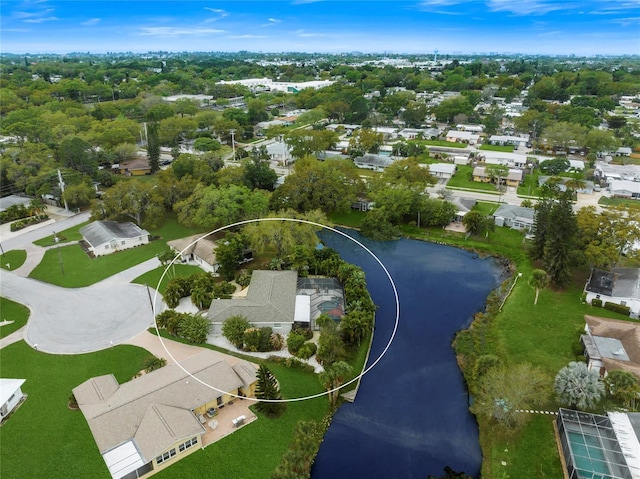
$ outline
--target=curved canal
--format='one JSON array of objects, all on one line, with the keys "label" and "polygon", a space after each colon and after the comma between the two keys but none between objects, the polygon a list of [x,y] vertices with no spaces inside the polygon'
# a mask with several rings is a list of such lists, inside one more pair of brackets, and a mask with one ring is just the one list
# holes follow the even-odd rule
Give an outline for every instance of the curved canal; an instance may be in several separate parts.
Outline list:
[{"label": "curved canal", "polygon": [[[400,300],[400,321],[395,339],[383,358],[362,380],[355,403],[342,405],[335,415],[312,469],[312,479],[357,478],[424,478],[430,475],[441,476],[445,466],[478,477],[481,464],[481,457],[476,420],[468,411],[468,397],[462,375],[457,365],[451,342],[457,331],[468,326],[474,313],[482,309],[488,293],[500,283],[500,270],[492,259],[483,260],[471,253],[456,248],[407,239],[390,242],[375,242],[361,236],[355,231],[346,232],[367,246],[384,264],[394,279]],[[369,363],[374,362],[386,345],[392,333],[395,317],[395,300],[388,279],[378,264],[367,252],[351,241],[336,234],[323,234],[324,242],[339,252],[344,259],[362,267],[367,275],[367,284],[374,301],[378,306],[375,333]]]}]

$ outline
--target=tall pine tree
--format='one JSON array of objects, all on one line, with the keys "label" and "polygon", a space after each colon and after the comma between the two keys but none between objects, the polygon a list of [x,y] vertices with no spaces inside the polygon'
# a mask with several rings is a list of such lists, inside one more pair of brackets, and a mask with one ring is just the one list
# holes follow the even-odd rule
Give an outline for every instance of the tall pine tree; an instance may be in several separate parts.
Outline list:
[{"label": "tall pine tree", "polygon": [[572,207],[572,191],[567,191],[559,194],[557,199],[552,203],[547,219],[543,256],[543,264],[552,282],[558,285],[566,285],[571,280],[571,271],[576,245],[577,219]]},{"label": "tall pine tree", "polygon": [[149,161],[149,165],[152,173],[154,173],[159,170],[160,153],[159,128],[159,124],[155,121],[150,121],[147,126],[147,149]]},{"label": "tall pine tree", "polygon": [[282,414],[286,408],[286,403],[278,402],[266,402],[262,400],[282,400],[281,393],[276,378],[268,367],[264,365],[260,365],[257,374],[257,381],[255,393],[257,399],[260,400],[256,406],[257,410],[271,417],[276,417]]}]

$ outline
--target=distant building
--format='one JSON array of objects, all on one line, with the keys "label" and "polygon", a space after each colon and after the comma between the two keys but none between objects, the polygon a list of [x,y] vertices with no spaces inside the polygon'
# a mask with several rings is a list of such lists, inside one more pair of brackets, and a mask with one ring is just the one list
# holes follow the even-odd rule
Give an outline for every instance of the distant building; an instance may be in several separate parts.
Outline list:
[{"label": "distant building", "polygon": [[471,145],[477,144],[480,139],[480,135],[469,131],[463,131],[451,130],[446,133],[446,141],[452,142],[456,142],[467,143]]},{"label": "distant building", "polygon": [[423,166],[428,167],[430,174],[435,177],[441,179],[450,179],[455,173],[456,169],[456,165],[453,163],[434,163]]},{"label": "distant building", "polygon": [[118,169],[120,174],[127,176],[142,176],[151,174],[151,168],[148,159],[144,158],[135,158],[135,159],[124,161],[119,164]]},{"label": "distant building", "polygon": [[505,226],[513,229],[524,230],[530,232],[533,227],[535,220],[535,210],[531,208],[506,204],[501,204],[499,208],[493,213],[494,221],[497,226]]},{"label": "distant building", "polygon": [[387,167],[391,165],[394,161],[391,157],[387,156],[378,155],[372,154],[365,154],[365,155],[354,158],[354,162],[357,167],[366,169],[370,169],[376,171],[383,171]]}]

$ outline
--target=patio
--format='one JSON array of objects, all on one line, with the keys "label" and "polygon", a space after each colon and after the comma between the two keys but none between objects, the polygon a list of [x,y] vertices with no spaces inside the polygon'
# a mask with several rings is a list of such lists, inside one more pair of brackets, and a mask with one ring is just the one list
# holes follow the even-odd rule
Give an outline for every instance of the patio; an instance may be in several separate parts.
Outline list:
[{"label": "patio", "polygon": [[[233,404],[228,403],[223,407],[217,409],[218,413],[213,418],[209,418],[205,416],[206,420],[203,425],[206,431],[202,438],[202,445],[205,447],[223,438],[257,419],[257,416],[248,408],[258,401],[250,399],[234,399]],[[234,426],[233,420],[244,415],[244,420],[241,425]]]}]

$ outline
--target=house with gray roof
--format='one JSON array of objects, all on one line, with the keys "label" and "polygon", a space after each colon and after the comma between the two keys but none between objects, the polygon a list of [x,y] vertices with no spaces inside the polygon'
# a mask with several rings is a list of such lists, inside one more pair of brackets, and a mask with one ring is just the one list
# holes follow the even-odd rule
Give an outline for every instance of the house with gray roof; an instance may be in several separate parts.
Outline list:
[{"label": "house with gray roof", "polygon": [[366,169],[370,169],[376,171],[383,171],[387,167],[391,165],[394,161],[391,157],[387,156],[371,154],[365,154],[365,155],[354,158],[354,162],[357,167]]},{"label": "house with gray roof", "polygon": [[232,364],[213,351],[205,350],[183,361],[180,365],[169,365],[121,384],[111,374],[91,378],[73,389],[73,393],[93,435],[94,439],[113,479],[129,479],[149,477],[202,447],[202,437],[206,430],[204,426],[206,412],[222,407],[237,396],[252,397],[255,393],[257,365],[239,359]]},{"label": "house with gray roof", "polygon": [[100,256],[146,244],[149,242],[149,232],[142,229],[132,222],[119,223],[114,221],[107,221],[99,220],[91,223],[83,227],[79,230],[81,234],[89,252],[96,256]]},{"label": "house with gray roof", "polygon": [[499,208],[493,213],[495,224],[498,226],[505,226],[514,229],[525,230],[529,233],[534,225],[535,209],[531,208],[507,204],[501,204]]},{"label": "house with gray roof", "polygon": [[631,308],[630,309],[630,316],[637,319],[640,314],[640,268],[614,268],[610,271],[593,268],[584,290],[586,294],[586,302],[591,303],[593,299],[600,299],[603,303],[610,302]]},{"label": "house with gray roof", "polygon": [[208,312],[208,318],[212,324],[211,334],[221,334],[224,321],[231,316],[240,315],[245,317],[254,327],[271,327],[273,331],[284,335],[288,334],[294,323],[296,315],[296,307],[302,307],[301,301],[297,301],[297,271],[289,271],[254,270],[248,287],[246,296],[229,299],[214,299]]}]

